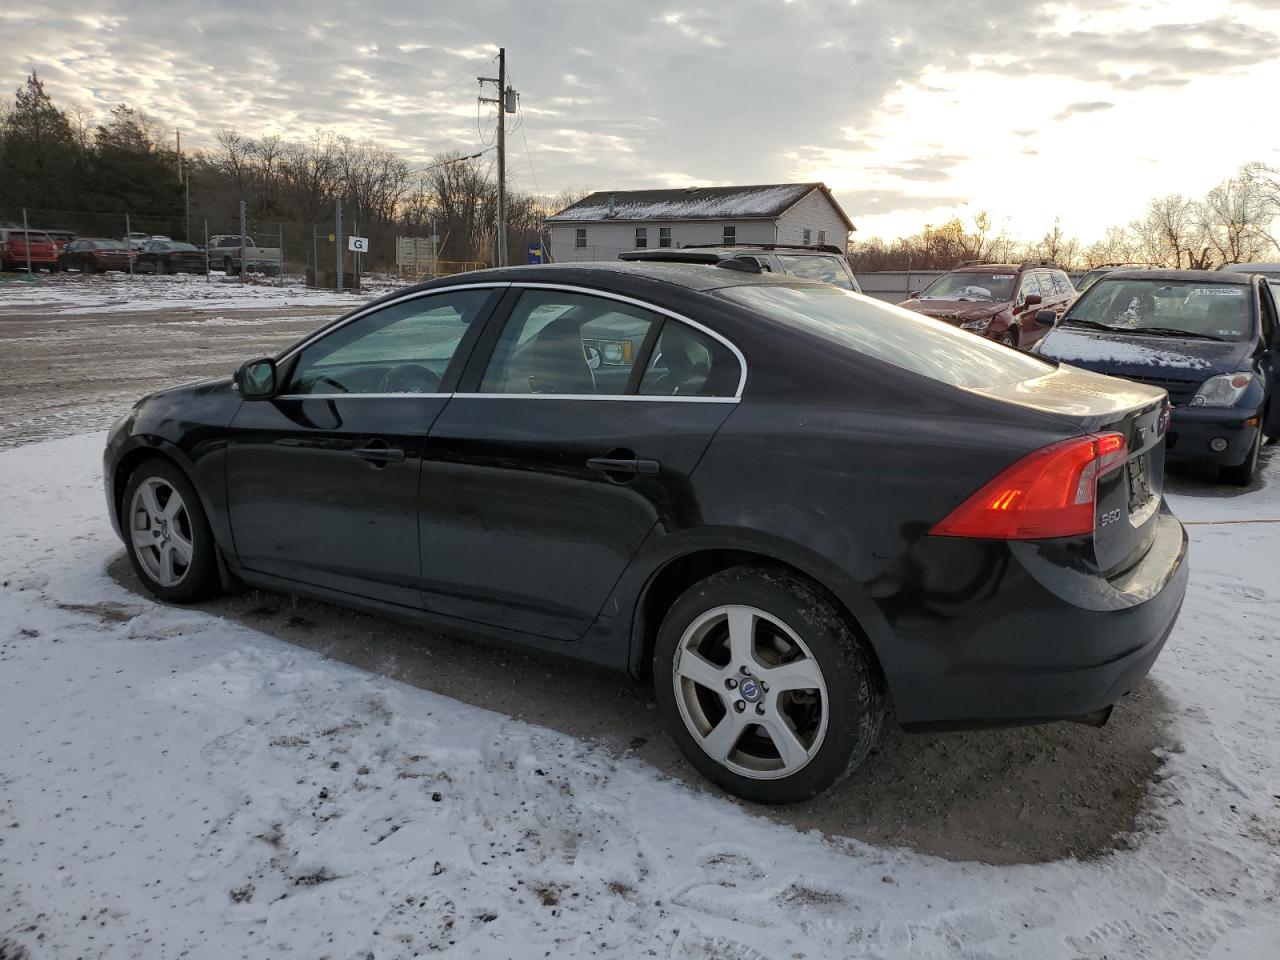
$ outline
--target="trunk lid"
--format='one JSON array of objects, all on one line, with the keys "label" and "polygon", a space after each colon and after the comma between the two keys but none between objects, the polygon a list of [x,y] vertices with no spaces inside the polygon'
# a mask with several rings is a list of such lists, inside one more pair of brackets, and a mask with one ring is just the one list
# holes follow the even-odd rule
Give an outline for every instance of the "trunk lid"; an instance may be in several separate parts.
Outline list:
[{"label": "trunk lid", "polygon": [[972,389],[975,393],[1033,409],[1068,422],[1086,434],[1120,433],[1127,443],[1126,461],[1098,477],[1094,536],[1094,562],[1097,572],[1107,577],[1122,573],[1145,555],[1154,537],[1163,491],[1167,393],[1162,389],[1062,365],[1042,377],[1007,385]]}]

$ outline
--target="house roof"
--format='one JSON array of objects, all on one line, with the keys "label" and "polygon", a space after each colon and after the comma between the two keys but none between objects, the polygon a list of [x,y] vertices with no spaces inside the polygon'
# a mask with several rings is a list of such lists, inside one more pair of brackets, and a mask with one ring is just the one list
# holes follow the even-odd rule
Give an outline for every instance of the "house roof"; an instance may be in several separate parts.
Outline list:
[{"label": "house roof", "polygon": [[622,191],[597,191],[548,218],[551,223],[571,223],[605,221],[664,221],[751,219],[775,219],[814,190],[821,190],[851,231],[855,228],[824,183],[801,183]]}]

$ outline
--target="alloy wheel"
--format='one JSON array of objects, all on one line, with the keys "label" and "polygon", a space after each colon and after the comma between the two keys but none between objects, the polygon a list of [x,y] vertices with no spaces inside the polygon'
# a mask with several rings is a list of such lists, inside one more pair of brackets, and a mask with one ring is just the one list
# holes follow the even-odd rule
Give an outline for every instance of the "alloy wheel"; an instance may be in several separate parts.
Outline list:
[{"label": "alloy wheel", "polygon": [[150,477],[142,482],[134,493],[130,507],[130,537],[135,554],[144,571],[161,587],[175,587],[186,577],[194,556],[194,538],[191,517],[179,492],[162,477]]},{"label": "alloy wheel", "polygon": [[790,627],[764,610],[744,605],[725,605],[711,609],[695,619],[683,633],[674,659],[672,678],[676,701],[685,726],[704,752],[733,773],[755,779],[775,779],[794,775],[816,755],[826,735],[829,711],[826,686],[821,669],[809,648]]}]

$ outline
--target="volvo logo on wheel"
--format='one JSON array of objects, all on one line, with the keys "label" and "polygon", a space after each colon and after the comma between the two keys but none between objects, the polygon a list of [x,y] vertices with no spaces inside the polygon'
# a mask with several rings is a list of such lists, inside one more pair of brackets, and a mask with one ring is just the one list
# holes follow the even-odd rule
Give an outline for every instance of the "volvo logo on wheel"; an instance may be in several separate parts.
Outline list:
[{"label": "volvo logo on wheel", "polygon": [[755,702],[759,700],[761,695],[761,690],[757,681],[752,678],[746,678],[741,683],[739,687],[739,692],[745,701],[751,702]]}]

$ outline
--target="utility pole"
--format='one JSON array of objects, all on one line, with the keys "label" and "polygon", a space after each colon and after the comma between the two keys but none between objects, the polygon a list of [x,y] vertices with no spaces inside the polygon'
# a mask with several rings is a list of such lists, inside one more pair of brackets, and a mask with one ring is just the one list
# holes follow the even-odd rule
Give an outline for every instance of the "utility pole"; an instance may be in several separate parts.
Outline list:
[{"label": "utility pole", "polygon": [[32,267],[30,245],[31,247],[31,241],[26,207],[23,207],[23,228],[24,244],[26,252],[26,268],[28,279],[32,279]]},{"label": "utility pole", "polygon": [[336,263],[336,290],[341,294],[343,287],[342,216],[342,204],[340,198],[335,200],[335,241]]},{"label": "utility pole", "polygon": [[247,282],[246,256],[247,252],[246,207],[246,202],[242,200],[239,203],[240,237],[240,263],[239,267],[240,277],[240,283],[243,284]]},{"label": "utility pole", "polygon": [[506,113],[515,111],[516,92],[506,82],[505,48],[500,48],[498,78],[482,77],[478,78],[481,83],[495,83],[497,96],[493,98],[479,97],[480,103],[493,103],[498,107],[497,147],[497,195],[496,252],[497,266],[506,266],[508,262],[506,219],[506,173],[505,118]]}]

